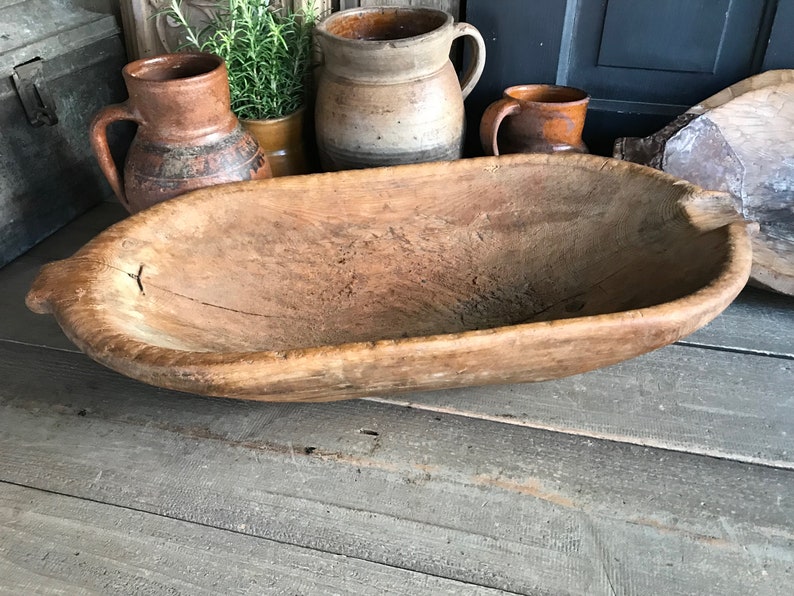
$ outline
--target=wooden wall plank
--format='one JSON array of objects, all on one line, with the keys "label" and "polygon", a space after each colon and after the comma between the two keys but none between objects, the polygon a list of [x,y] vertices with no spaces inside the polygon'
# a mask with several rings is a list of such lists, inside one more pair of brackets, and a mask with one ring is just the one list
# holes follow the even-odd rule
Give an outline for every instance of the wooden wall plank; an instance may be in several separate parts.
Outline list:
[{"label": "wooden wall plank", "polygon": [[47,375],[34,366],[35,378],[30,377],[31,347],[1,359],[17,371],[0,388],[0,480],[146,512],[449,579],[521,593],[726,593],[782,594],[791,576],[794,475],[789,471],[619,444],[362,401],[331,404],[272,405],[203,398],[155,390],[109,373],[74,354],[47,352]]},{"label": "wooden wall plank", "polygon": [[[542,383],[494,386],[376,397],[370,399],[404,407],[452,414],[621,442],[662,448],[784,468],[794,468],[794,404],[789,398],[794,381],[794,366],[788,360],[672,346],[645,356],[588,374]],[[127,382],[126,378],[96,365],[81,355],[75,355],[75,364],[65,364],[62,355],[0,342],[0,377],[16,378],[11,387],[23,387],[18,383],[33,383],[46,371],[62,376],[65,383],[78,371],[93,370],[96,382],[111,387]],[[76,351],[51,320],[41,337],[63,350]],[[26,319],[13,317],[22,327]]]},{"label": "wooden wall plank", "polygon": [[507,423],[635,444],[794,469],[794,402],[790,399],[794,385],[794,361],[681,346],[670,346],[656,352],[603,369],[572,377],[542,383],[496,386],[377,397],[379,401],[428,410],[498,420]]},{"label": "wooden wall plank", "polygon": [[736,301],[721,315],[710,324],[686,338],[680,343],[708,347],[774,355],[794,359],[794,298],[758,289],[747,287]]},{"label": "wooden wall plank", "polygon": [[478,594],[498,594],[492,590],[345,557],[273,542],[235,531],[221,530],[141,512],[13,485],[0,484],[0,592],[23,594],[97,594],[166,593],[203,594],[273,593],[306,594],[318,593],[383,594],[458,594],[462,592]]}]

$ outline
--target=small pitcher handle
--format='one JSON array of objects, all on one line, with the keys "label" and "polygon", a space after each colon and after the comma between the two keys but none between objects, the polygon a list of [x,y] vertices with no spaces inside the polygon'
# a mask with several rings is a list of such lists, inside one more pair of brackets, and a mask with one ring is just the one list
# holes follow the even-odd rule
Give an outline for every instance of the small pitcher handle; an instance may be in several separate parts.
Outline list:
[{"label": "small pitcher handle", "polygon": [[479,31],[473,26],[467,23],[455,23],[453,40],[467,35],[472,53],[471,62],[467,71],[461,82],[461,87],[463,99],[465,100],[477,84],[483,72],[485,64],[486,50],[483,38]]},{"label": "small pitcher handle", "polygon": [[104,107],[96,114],[90,126],[90,144],[99,164],[100,168],[118,199],[127,210],[132,211],[124,191],[123,180],[115,163],[108,144],[106,130],[109,125],[117,121],[128,120],[141,124],[140,118],[130,108],[128,101]]},{"label": "small pitcher handle", "polygon": [[503,98],[488,106],[483,115],[480,125],[480,138],[483,149],[486,155],[490,155],[499,156],[499,151],[497,141],[497,136],[500,125],[504,118],[509,116],[516,115],[521,112],[521,106],[519,102],[512,98]]}]

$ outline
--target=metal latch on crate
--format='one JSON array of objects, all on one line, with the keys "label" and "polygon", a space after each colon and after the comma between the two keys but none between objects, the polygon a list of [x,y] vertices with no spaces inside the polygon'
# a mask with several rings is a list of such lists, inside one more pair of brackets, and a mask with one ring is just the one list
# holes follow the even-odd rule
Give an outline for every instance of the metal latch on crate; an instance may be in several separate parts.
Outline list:
[{"label": "metal latch on crate", "polygon": [[56,124],[58,120],[53,100],[46,88],[43,73],[43,60],[39,57],[25,63],[15,66],[12,77],[30,123],[35,127],[46,125],[51,126]]}]

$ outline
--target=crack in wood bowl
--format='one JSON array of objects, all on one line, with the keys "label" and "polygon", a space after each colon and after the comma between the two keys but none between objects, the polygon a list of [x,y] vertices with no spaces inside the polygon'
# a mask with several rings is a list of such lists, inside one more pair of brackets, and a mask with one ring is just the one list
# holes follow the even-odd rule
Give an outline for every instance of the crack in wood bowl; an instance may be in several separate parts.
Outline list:
[{"label": "crack in wood bowl", "polygon": [[123,374],[157,386],[201,394],[256,400],[322,401],[386,393],[499,383],[540,381],[584,372],[634,357],[677,340],[709,322],[732,301],[748,280],[752,257],[747,227],[727,194],[709,192],[648,167],[587,155],[511,155],[498,157],[303,176],[225,185],[200,190],[147,209],[109,228],[68,259],[45,265],[26,298],[29,309],[54,315],[68,337],[91,358]]}]

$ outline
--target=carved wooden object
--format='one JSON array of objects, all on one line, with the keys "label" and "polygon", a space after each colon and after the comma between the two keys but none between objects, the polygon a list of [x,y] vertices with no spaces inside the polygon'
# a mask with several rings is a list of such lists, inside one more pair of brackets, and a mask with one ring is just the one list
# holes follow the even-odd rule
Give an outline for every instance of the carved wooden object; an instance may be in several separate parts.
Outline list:
[{"label": "carved wooden object", "polygon": [[663,173],[629,163],[586,155],[513,155],[283,178],[207,188],[155,206],[106,230],[69,259],[44,266],[26,300],[36,313],[52,312],[70,339],[92,358],[124,374],[152,384],[195,393],[258,400],[321,401],[392,392],[552,379],[606,366],[675,341],[702,326],[724,309],[744,286],[751,266],[751,249],[746,227],[727,194],[707,192]]},{"label": "carved wooden object", "polygon": [[[170,0],[120,0],[121,13],[129,60],[137,59],[175,51],[185,42],[178,25],[161,12],[170,4]],[[191,25],[199,29],[207,24],[222,0],[182,0],[182,9]],[[319,14],[327,14],[331,9],[333,0],[315,0],[314,5]],[[280,0],[279,4],[283,5],[287,4],[295,10],[306,6],[307,0]]]},{"label": "carved wooden object", "polygon": [[753,239],[754,261],[752,277],[755,284],[794,296],[794,70],[778,70],[764,73],[739,82],[697,105],[661,131],[644,139],[619,139],[614,152],[617,157],[658,168],[704,187],[726,191],[734,195],[746,218],[759,222],[760,231]]}]

